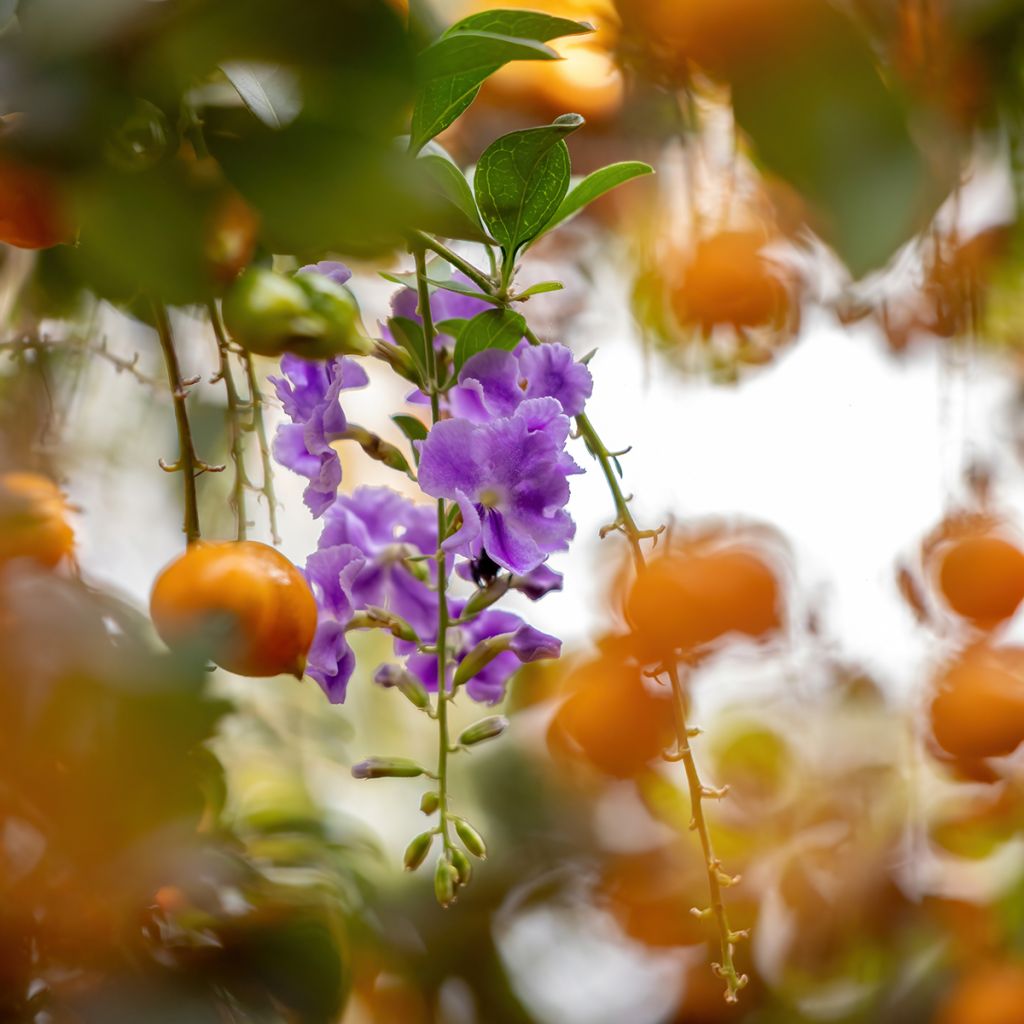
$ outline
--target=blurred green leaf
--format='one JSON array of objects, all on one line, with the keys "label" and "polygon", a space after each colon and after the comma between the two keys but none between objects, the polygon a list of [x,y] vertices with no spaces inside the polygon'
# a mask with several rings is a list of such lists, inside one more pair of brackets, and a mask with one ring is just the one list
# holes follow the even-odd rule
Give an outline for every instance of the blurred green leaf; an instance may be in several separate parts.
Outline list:
[{"label": "blurred green leaf", "polygon": [[510,9],[495,9],[477,12],[454,23],[446,32],[446,36],[465,31],[483,32],[544,42],[562,37],[593,32],[593,26],[588,23],[557,17],[538,11]]},{"label": "blurred green leaf", "polygon": [[495,309],[482,312],[473,317],[458,336],[454,353],[454,369],[457,374],[468,358],[484,350],[495,348],[511,351],[523,337],[526,327],[524,318],[519,314],[507,309]]},{"label": "blurred green leaf", "polygon": [[563,290],[565,285],[560,282],[556,281],[543,281],[528,287],[515,295],[515,300],[523,300],[538,294],[548,293]]},{"label": "blurred green leaf", "polygon": [[567,193],[570,182],[570,158],[564,138],[583,125],[584,120],[579,114],[565,114],[550,125],[510,133],[499,138],[486,149],[479,160],[474,178],[477,203],[487,227],[509,256],[537,235],[552,218]]},{"label": "blurred green leaf", "polygon": [[485,243],[491,241],[483,227],[472,191],[462,171],[450,160],[435,154],[424,154],[419,157],[416,166],[425,173],[430,191],[437,201],[423,222],[423,228],[436,235]]},{"label": "blurred green leaf", "polygon": [[412,357],[423,378],[425,379],[427,362],[426,357],[426,345],[422,326],[417,322],[404,317],[392,317],[387,323],[395,339]]},{"label": "blurred green leaf", "polygon": [[295,119],[301,108],[301,98],[293,75],[277,65],[237,62],[227,62],[221,66],[222,71],[235,88],[246,107],[264,124],[271,128],[278,129]]}]

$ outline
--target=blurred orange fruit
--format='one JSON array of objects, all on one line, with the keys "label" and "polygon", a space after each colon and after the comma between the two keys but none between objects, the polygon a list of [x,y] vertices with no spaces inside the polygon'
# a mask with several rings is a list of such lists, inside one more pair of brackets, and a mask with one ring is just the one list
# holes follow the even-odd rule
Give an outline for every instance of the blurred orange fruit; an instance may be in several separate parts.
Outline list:
[{"label": "blurred orange fruit", "polygon": [[769,237],[761,231],[722,231],[698,242],[672,294],[672,302],[678,319],[684,324],[696,324],[707,330],[716,325],[730,325],[736,328],[760,327],[769,325],[782,326],[789,310],[789,294],[783,272],[762,254]]},{"label": "blurred orange fruit", "polygon": [[959,980],[941,1005],[935,1019],[936,1024],[1017,1024],[1024,1019],[1024,965],[1014,963],[981,965]]},{"label": "blurred orange fruit", "polygon": [[41,249],[72,241],[74,233],[67,221],[55,181],[45,170],[18,162],[8,157],[0,157],[0,241],[24,249]]},{"label": "blurred orange fruit", "polygon": [[52,567],[73,554],[74,533],[67,520],[68,507],[63,493],[49,478],[30,472],[11,472],[0,475],[0,563],[17,558],[29,558],[46,567]]},{"label": "blurred orange fruit", "polygon": [[317,609],[312,592],[299,570],[273,547],[254,541],[198,542],[167,566],[156,580],[151,597],[151,615],[160,637],[171,647],[207,643],[212,647],[211,661],[239,675],[263,677],[289,673],[301,676],[316,627]]},{"label": "blurred orange fruit", "polygon": [[693,653],[732,633],[760,639],[781,628],[781,600],[777,576],[760,552],[740,538],[714,535],[689,541],[653,560],[634,582],[626,603],[626,613],[642,649],[647,652],[677,650]]},{"label": "blurred orange fruit", "polygon": [[952,611],[983,628],[989,628],[1013,616],[1024,597],[1024,552],[1008,541],[998,536],[982,534],[960,538],[947,545],[940,555],[938,570],[939,589]]},{"label": "blurred orange fruit", "polygon": [[214,206],[206,241],[206,260],[215,281],[222,285],[230,284],[250,263],[255,250],[259,227],[259,217],[237,192],[230,190],[223,194]]},{"label": "blurred orange fruit", "polygon": [[566,682],[569,695],[557,710],[548,732],[548,742],[553,751],[582,759],[606,774],[619,778],[628,778],[636,775],[667,749],[674,736],[673,713],[669,696],[658,696],[647,689],[639,669],[612,658],[590,661],[575,670]]},{"label": "blurred orange fruit", "polygon": [[955,757],[968,758],[1001,756],[1011,753],[1024,739],[1024,649],[975,647],[969,650],[956,662],[944,670],[934,682],[934,696],[930,712],[933,734],[940,747]]}]

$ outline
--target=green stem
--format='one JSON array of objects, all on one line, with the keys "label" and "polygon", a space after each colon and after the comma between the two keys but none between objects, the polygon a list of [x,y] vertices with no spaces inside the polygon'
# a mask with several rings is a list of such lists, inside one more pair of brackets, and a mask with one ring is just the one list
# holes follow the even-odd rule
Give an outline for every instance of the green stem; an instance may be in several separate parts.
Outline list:
[{"label": "green stem", "polygon": [[273,481],[273,463],[263,413],[264,402],[251,355],[246,350],[240,355],[245,371],[252,414],[252,429],[256,432],[261,461],[262,481],[261,490],[267,501],[269,523],[273,544],[278,545],[281,541],[278,529],[277,510],[277,501]]},{"label": "green stem", "polygon": [[234,473],[231,502],[236,518],[236,536],[239,542],[247,538],[247,518],[245,492],[248,481],[244,458],[244,438],[240,415],[242,404],[231,369],[230,348],[214,302],[208,302],[208,313],[217,343],[219,358],[219,375],[224,382],[227,402],[227,416]]},{"label": "green stem", "polygon": [[182,471],[184,483],[184,531],[188,545],[199,540],[201,535],[198,508],[196,478],[201,469],[196,455],[186,406],[187,390],[183,383],[167,310],[161,303],[154,302],[153,306],[156,328],[163,356],[174,409],[179,445],[179,457],[177,463],[170,469]]},{"label": "green stem", "polygon": [[[447,597],[448,576],[445,554],[442,547],[447,523],[446,507],[443,499],[437,499],[437,520],[438,546],[436,554],[437,569],[438,617],[437,641],[438,684],[436,714],[438,725],[438,765],[437,769],[439,828],[443,846],[443,856],[450,856],[451,842],[449,831],[448,788],[447,768],[450,743],[448,724],[448,696],[446,684],[447,654],[447,632],[449,624]],[[430,308],[425,259],[426,245],[420,245],[415,248],[416,272],[420,315],[422,319],[428,379],[426,383],[430,398],[432,423],[436,424],[440,418],[439,385],[434,341],[435,331]]]},{"label": "green stem", "polygon": [[[418,231],[414,231],[413,236],[415,244],[418,249],[429,250],[440,256],[453,267],[461,272],[482,291],[490,295],[496,294],[493,280],[479,270],[448,247],[425,233]],[[423,277],[424,281],[426,276],[424,264]]]}]

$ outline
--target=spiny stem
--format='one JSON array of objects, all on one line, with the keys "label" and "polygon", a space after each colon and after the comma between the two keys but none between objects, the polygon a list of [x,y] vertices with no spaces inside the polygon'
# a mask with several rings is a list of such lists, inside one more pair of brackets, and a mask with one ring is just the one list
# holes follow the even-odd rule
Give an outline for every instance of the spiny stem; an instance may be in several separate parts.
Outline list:
[{"label": "spiny stem", "polygon": [[252,417],[251,428],[256,433],[261,460],[262,482],[261,490],[267,502],[269,524],[273,543],[277,546],[282,541],[278,531],[277,502],[273,481],[273,465],[270,446],[268,442],[263,410],[265,403],[256,374],[251,354],[243,350],[240,356],[245,372],[249,392]]},{"label": "spiny stem", "polygon": [[217,343],[219,358],[219,376],[224,381],[227,403],[227,416],[234,473],[231,502],[236,518],[236,536],[238,540],[245,540],[247,535],[247,519],[245,492],[248,481],[244,458],[245,451],[243,430],[240,415],[242,405],[234,380],[230,358],[230,348],[214,302],[208,303],[208,313]]},{"label": "spiny stem", "polygon": [[[737,1001],[739,991],[747,982],[746,976],[738,974],[734,961],[734,946],[737,933],[732,930],[722,895],[721,866],[715,855],[703,808],[703,799],[707,791],[700,777],[689,742],[690,731],[687,724],[685,695],[676,665],[672,663],[664,667],[673,691],[677,738],[678,758],[683,764],[691,802],[693,827],[698,834],[705,862],[711,906],[721,949],[721,963],[714,965],[716,972],[726,984],[725,998],[730,1004]],[[615,526],[626,536],[637,574],[645,570],[647,562],[640,541],[655,535],[652,531],[641,530],[633,517],[613,466],[611,454],[587,416],[581,413],[576,419],[577,428],[588,449],[598,461],[615,505],[617,516]],[[508,306],[507,296],[498,292],[493,282],[476,270],[472,275],[460,264],[465,263],[442,244],[425,237],[422,243],[461,270],[483,290],[501,299]],[[533,346],[544,343],[528,326],[524,335]],[[427,287],[423,281],[421,289],[421,304]]]},{"label": "spiny stem", "polygon": [[[443,847],[443,856],[450,857],[451,843],[449,832],[447,772],[448,753],[451,747],[448,726],[448,698],[446,682],[447,636],[449,617],[447,602],[447,568],[445,554],[442,546],[447,520],[445,503],[443,499],[437,499],[437,514],[438,547],[436,552],[437,568],[438,617],[437,642],[438,683],[436,714],[438,725],[438,765],[437,770],[439,826]],[[432,423],[438,423],[440,416],[439,385],[434,344],[435,333],[429,301],[429,289],[426,276],[425,246],[419,245],[415,250],[419,311],[422,320],[428,376],[427,385],[431,402]]]},{"label": "spiny stem", "polygon": [[163,354],[174,410],[179,442],[179,458],[176,467],[181,470],[184,481],[184,530],[188,545],[196,541],[201,537],[197,497],[196,478],[200,469],[194,446],[186,405],[187,391],[183,383],[167,310],[161,303],[153,302],[153,308],[157,332]]}]

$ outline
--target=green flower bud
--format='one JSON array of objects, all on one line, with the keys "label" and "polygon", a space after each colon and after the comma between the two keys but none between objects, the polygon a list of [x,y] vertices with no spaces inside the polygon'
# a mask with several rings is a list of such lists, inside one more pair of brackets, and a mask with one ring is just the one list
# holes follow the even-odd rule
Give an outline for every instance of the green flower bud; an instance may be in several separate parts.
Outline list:
[{"label": "green flower bud", "polygon": [[512,580],[512,575],[505,575],[496,579],[485,587],[477,589],[468,600],[462,612],[462,618],[470,618],[494,604],[509,590]]},{"label": "green flower bud", "polygon": [[422,710],[430,707],[430,698],[428,693],[420,680],[406,670],[397,665],[388,663],[380,666],[374,676],[374,681],[379,685],[390,688],[394,687],[416,707]]},{"label": "green flower bud", "polygon": [[436,812],[439,806],[439,796],[437,792],[433,791],[427,791],[421,796],[420,809],[422,813],[429,816]]},{"label": "green flower bud", "polygon": [[469,853],[481,859],[486,859],[487,852],[485,842],[478,832],[466,821],[461,818],[453,818],[457,834]]},{"label": "green flower bud", "polygon": [[237,343],[247,350],[260,355],[277,356],[286,350],[289,339],[316,335],[325,329],[319,317],[315,316],[306,292],[297,281],[261,267],[250,267],[237,279],[224,297],[222,310],[226,328]]},{"label": "green flower bud", "polygon": [[505,716],[497,715],[487,717],[478,721],[465,729],[459,737],[459,743],[465,746],[469,746],[480,743],[500,735],[504,732],[508,725],[508,720]]},{"label": "green flower bud", "polygon": [[416,777],[426,774],[426,769],[412,760],[404,758],[393,758],[371,757],[355,765],[350,771],[354,779],[371,779],[391,777]]},{"label": "green flower bud", "polygon": [[457,873],[459,886],[464,886],[469,883],[472,873],[472,869],[471,862],[461,850],[452,849],[452,865]]},{"label": "green flower bud", "polygon": [[445,857],[440,857],[437,863],[434,883],[435,893],[438,903],[446,909],[454,900],[458,878],[457,872]]},{"label": "green flower bud", "polygon": [[435,833],[431,830],[417,835],[409,844],[406,849],[403,860],[404,866],[407,871],[415,871],[424,861],[431,847]]}]

